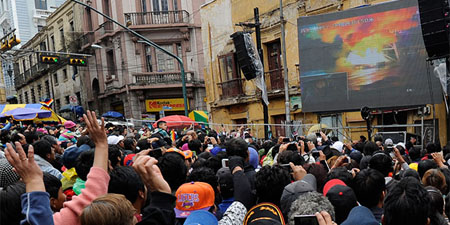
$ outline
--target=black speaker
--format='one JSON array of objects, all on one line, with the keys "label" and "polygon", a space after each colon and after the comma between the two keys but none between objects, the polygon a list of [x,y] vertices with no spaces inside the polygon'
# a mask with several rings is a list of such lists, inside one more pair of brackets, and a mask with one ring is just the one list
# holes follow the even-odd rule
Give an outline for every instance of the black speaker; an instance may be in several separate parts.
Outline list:
[{"label": "black speaker", "polygon": [[450,43],[449,39],[450,31],[449,33],[450,25],[450,8],[448,0],[418,0],[421,24],[424,42],[429,58],[438,58],[447,57],[450,53]]},{"label": "black speaker", "polygon": [[258,53],[251,43],[250,44],[251,39],[245,37],[245,35],[250,35],[243,32],[236,32],[231,35],[231,37],[233,40],[236,51],[236,55],[237,57],[238,63],[246,79],[249,80],[253,79],[256,77],[257,69],[258,68],[253,59],[255,58]]}]

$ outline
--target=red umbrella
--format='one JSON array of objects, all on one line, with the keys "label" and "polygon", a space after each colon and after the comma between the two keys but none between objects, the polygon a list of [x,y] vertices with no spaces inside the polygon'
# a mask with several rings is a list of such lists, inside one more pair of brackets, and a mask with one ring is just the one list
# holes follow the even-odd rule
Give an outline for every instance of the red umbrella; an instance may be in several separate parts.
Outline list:
[{"label": "red umbrella", "polygon": [[167,122],[167,124],[168,128],[183,127],[187,127],[192,125],[193,124],[195,125],[193,126],[198,126],[198,122],[197,124],[195,121],[188,117],[180,115],[170,115],[172,116],[167,116],[160,119],[153,124],[153,127],[156,128],[157,124],[159,121],[163,121]]}]

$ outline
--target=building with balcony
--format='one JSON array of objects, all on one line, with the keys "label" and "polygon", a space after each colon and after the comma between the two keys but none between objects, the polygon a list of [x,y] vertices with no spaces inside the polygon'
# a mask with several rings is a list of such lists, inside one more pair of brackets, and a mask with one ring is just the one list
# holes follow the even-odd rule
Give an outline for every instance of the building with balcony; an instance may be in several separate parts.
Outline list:
[{"label": "building with balcony", "polygon": [[[82,7],[70,1],[67,1],[46,18],[46,26],[27,42],[22,45],[21,52],[16,53],[14,66],[15,80],[15,87],[17,91],[18,102],[23,104],[32,103],[36,103],[47,98],[54,99],[53,107],[56,112],[65,105],[74,104],[83,105],[83,100],[80,93],[84,90],[80,84],[80,72],[82,68],[69,65],[68,60],[69,55],[65,54],[47,53],[39,53],[43,51],[52,52],[75,53],[81,48],[81,34],[82,24],[78,21],[82,21],[83,14]],[[40,60],[40,54],[60,56],[58,63],[54,64],[43,64]],[[70,118],[70,114],[65,116]],[[78,100],[75,103],[74,99]]]},{"label": "building with balcony", "polygon": [[[27,42],[46,25],[46,19],[57,7],[64,3],[65,0],[0,0],[0,36],[2,37],[14,29],[16,29],[15,33],[22,43],[23,44]],[[1,72],[2,76],[2,84],[6,90],[6,95],[9,96],[15,95],[16,92],[14,86],[14,72],[12,60],[6,59],[2,59],[2,68]]]},{"label": "building with balcony", "polygon": [[[90,109],[94,109],[101,114],[110,110],[121,112],[128,118],[140,119],[147,116],[158,119],[162,108],[150,107],[151,102],[162,100],[170,104],[183,98],[180,66],[175,59],[155,48],[139,42],[138,38],[95,13],[86,8],[85,14],[84,35],[82,39],[82,50],[86,53],[93,55],[88,61],[89,69],[83,72],[83,86],[89,87],[85,94]],[[206,110],[203,71],[203,56],[199,8],[205,0],[139,0],[125,1],[93,0],[89,3],[94,7],[144,36],[182,59],[186,73],[186,81],[188,104],[188,110]],[[179,114],[184,114],[183,109],[166,107],[164,111],[164,115]]]},{"label": "building with balcony", "polygon": [[[227,0],[212,0],[201,6],[201,27],[203,43],[205,80],[207,99],[207,105],[212,123],[221,124],[263,124],[263,110],[260,92],[251,81],[246,81],[241,72],[237,60],[235,47],[230,35],[238,31],[247,31],[252,32],[253,41],[256,45],[256,36],[254,31],[235,25],[241,22],[255,23],[253,8],[258,7],[260,16],[265,83],[267,88],[269,101],[268,110],[270,124],[282,124],[286,121],[285,110],[284,81],[284,72],[281,47],[281,29],[279,5],[279,1],[269,1],[247,0],[243,1]],[[385,2],[387,0],[344,0],[340,1],[328,0],[307,1],[291,0],[283,0],[286,41],[286,62],[288,69],[288,76],[290,108],[290,116],[294,130],[302,134],[302,124],[322,124],[336,128],[331,135],[337,136],[342,140],[359,140],[360,135],[367,135],[366,123],[362,118],[360,112],[330,112],[306,113],[302,111],[299,64],[299,49],[297,19],[304,16],[314,15],[346,10],[364,5]],[[434,122],[430,114],[420,118],[420,113],[417,107],[413,107],[391,110],[378,110],[371,125],[383,126],[397,124],[420,124],[423,117],[425,128]],[[442,146],[448,139],[445,104],[436,104],[436,115],[439,132],[436,135]],[[394,127],[379,129],[374,129],[374,134],[379,131],[394,132],[406,132],[420,135],[420,130],[413,127]],[[285,136],[284,127],[272,125],[270,130],[274,137]],[[264,137],[262,126],[249,126],[258,139]],[[424,134],[424,144],[429,138],[430,134]]]}]

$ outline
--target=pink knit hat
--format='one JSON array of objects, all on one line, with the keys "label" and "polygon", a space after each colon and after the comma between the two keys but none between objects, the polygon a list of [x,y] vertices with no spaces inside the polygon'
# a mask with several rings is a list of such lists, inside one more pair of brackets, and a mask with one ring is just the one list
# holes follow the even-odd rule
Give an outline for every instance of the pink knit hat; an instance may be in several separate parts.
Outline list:
[{"label": "pink knit hat", "polygon": [[185,151],[188,150],[189,150],[188,143],[186,143],[182,146],[181,150]]}]

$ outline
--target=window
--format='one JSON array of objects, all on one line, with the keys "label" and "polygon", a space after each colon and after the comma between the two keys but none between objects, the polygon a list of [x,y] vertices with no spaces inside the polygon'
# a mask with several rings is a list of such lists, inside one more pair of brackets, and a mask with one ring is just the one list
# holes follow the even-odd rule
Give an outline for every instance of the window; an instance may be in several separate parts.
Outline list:
[{"label": "window", "polygon": [[25,104],[28,103],[29,99],[28,98],[28,93],[26,90],[24,93],[25,98],[23,103]]},{"label": "window", "polygon": [[50,38],[51,43],[52,51],[55,51],[55,40],[53,34]]},{"label": "window", "polygon": [[74,22],[72,20],[70,23],[70,28],[73,33],[75,30],[74,26]]},{"label": "window", "polygon": [[35,8],[38,9],[47,10],[47,0],[35,0]]},{"label": "window", "polygon": [[78,105],[81,105],[81,93],[79,92],[77,92],[76,95],[78,103]]},{"label": "window", "polygon": [[78,67],[76,66],[72,66],[73,70],[73,75],[77,75],[78,73]]},{"label": "window", "polygon": [[22,94],[19,94],[19,104],[24,102],[22,98]]},{"label": "window", "polygon": [[65,96],[65,104],[70,104],[70,96]]},{"label": "window", "polygon": [[31,102],[34,103],[36,102],[35,96],[35,92],[34,88],[31,88],[30,93],[31,91]]},{"label": "window", "polygon": [[[159,73],[160,72],[173,71],[175,70],[174,63],[174,59],[170,56],[159,50],[156,50],[157,68]],[[174,52],[173,49],[173,45],[160,45],[160,47],[172,53]]]},{"label": "window", "polygon": [[219,57],[220,70],[221,78],[222,82],[226,81],[231,80],[236,77],[237,77],[236,73],[236,69],[234,65],[234,59],[233,54],[229,54],[224,56]]},{"label": "window", "polygon": [[142,0],[141,2],[142,12],[147,12],[147,5],[146,1],[148,0]]},{"label": "window", "polygon": [[110,16],[110,0],[103,0],[103,13],[107,15],[108,16]]},{"label": "window", "polygon": [[61,107],[61,104],[59,99],[56,99],[55,102],[55,107],[58,111]]},{"label": "window", "polygon": [[37,87],[37,94],[38,100],[41,100],[42,96],[41,93],[42,95],[42,86],[39,84]]},{"label": "window", "polygon": [[41,25],[38,25],[37,28],[38,28],[38,32],[43,31],[41,30],[45,27]]},{"label": "window", "polygon": [[58,85],[58,75],[56,72],[54,75],[53,73],[54,84],[57,85]]},{"label": "window", "polygon": [[235,60],[235,55],[232,53],[231,53],[218,57],[219,59],[220,76],[222,93],[222,98],[235,97],[244,94],[242,86],[242,82],[241,75],[239,71],[239,68]]},{"label": "window", "polygon": [[23,73],[25,73],[26,69],[26,62],[24,58],[22,62],[23,68]]},{"label": "window", "polygon": [[178,10],[178,0],[173,0],[173,7],[174,9],[172,10],[176,10],[174,11]]},{"label": "window", "polygon": [[65,42],[64,33],[64,29],[62,28],[60,28],[60,35],[62,48],[65,48]]},{"label": "window", "polygon": [[46,42],[44,41],[40,43],[40,50],[43,51],[47,51],[47,49]]},{"label": "window", "polygon": [[168,11],[168,0],[152,0],[152,3],[153,11]]},{"label": "window", "polygon": [[115,51],[111,50],[109,52],[108,50],[106,57],[107,55],[107,64],[108,72],[107,79],[115,79],[111,76],[114,75],[115,75],[116,67],[115,68],[114,52]]},{"label": "window", "polygon": [[152,48],[149,46],[145,46],[146,50],[146,56],[145,54],[146,60],[146,66],[147,72],[153,72],[152,55]]},{"label": "window", "polygon": [[45,98],[50,98],[50,89],[49,80],[46,80],[44,85],[45,91]]},{"label": "window", "polygon": [[65,69],[64,68],[62,72],[63,74],[63,80],[67,80],[68,79],[67,70]]}]

